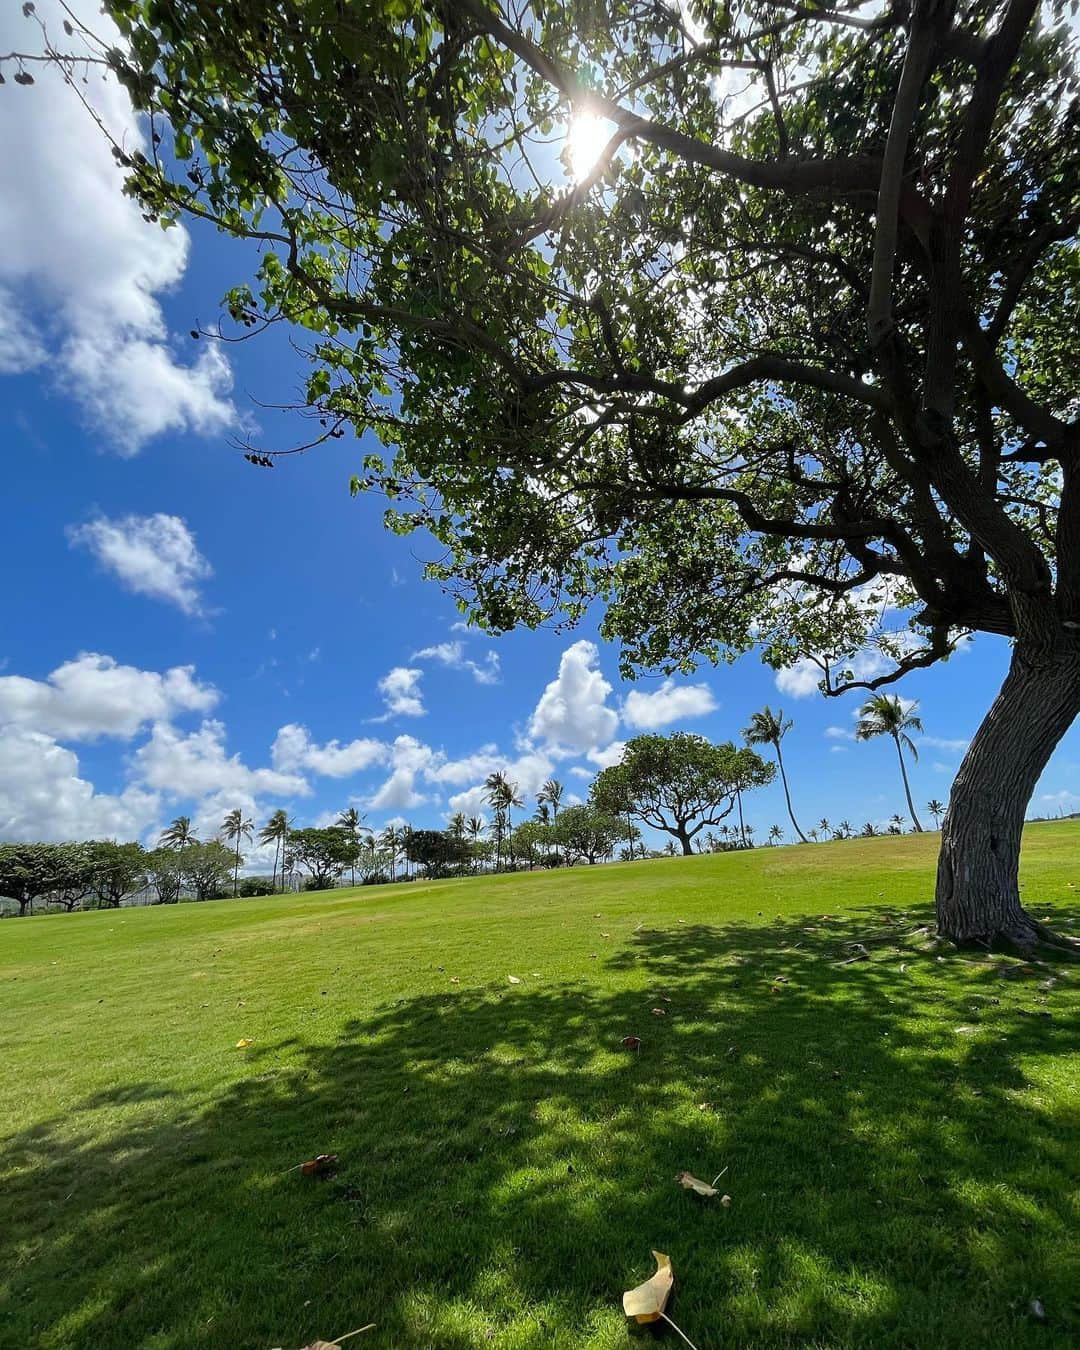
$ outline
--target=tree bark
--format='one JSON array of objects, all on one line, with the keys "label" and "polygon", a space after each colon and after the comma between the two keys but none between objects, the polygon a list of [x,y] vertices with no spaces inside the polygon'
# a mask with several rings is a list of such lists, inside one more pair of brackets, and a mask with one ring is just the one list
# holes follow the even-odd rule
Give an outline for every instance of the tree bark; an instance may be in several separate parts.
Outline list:
[{"label": "tree bark", "polygon": [[692,837],[683,827],[679,827],[674,833],[680,842],[684,856],[693,856]]},{"label": "tree bark", "polygon": [[1033,654],[1017,646],[1003,687],[969,747],[954,783],[943,826],[937,877],[936,902],[939,933],[953,941],[987,944],[1002,941],[1029,952],[1040,940],[1058,940],[1021,907],[1018,881],[1019,850],[1025,813],[1037,782],[1054,749],[1080,712],[1080,640],[1070,634],[1053,651]]}]

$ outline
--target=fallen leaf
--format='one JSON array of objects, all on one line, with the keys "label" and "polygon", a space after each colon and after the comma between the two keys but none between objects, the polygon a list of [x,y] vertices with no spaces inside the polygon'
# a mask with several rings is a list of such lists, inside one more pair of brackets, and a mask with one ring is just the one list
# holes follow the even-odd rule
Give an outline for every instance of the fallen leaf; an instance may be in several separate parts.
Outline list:
[{"label": "fallen leaf", "polygon": [[1037,1321],[1047,1321],[1047,1316],[1045,1308],[1041,1300],[1034,1298],[1029,1303],[1028,1308],[1031,1316]]},{"label": "fallen leaf", "polygon": [[657,1270],[650,1279],[623,1294],[623,1306],[625,1315],[639,1323],[647,1323],[659,1321],[664,1312],[674,1284],[674,1275],[670,1258],[665,1254],[653,1250],[652,1254],[657,1264]]},{"label": "fallen leaf", "polygon": [[630,1035],[623,1038],[621,1043],[625,1048],[636,1051],[640,1049],[641,1043],[641,1039],[635,1035]]},{"label": "fallen leaf", "polygon": [[718,1195],[716,1188],[693,1175],[686,1170],[677,1174],[676,1179],[684,1188],[692,1190],[697,1194],[706,1198]]},{"label": "fallen leaf", "polygon": [[248,1048],[254,1044],[254,1040],[251,1038],[242,1038],[236,1042],[236,1048]]},{"label": "fallen leaf", "polygon": [[778,975],[774,977],[773,982],[778,984],[790,982],[790,977],[786,975]]},{"label": "fallen leaf", "polygon": [[449,982],[456,984],[460,983],[459,977],[450,977]]},{"label": "fallen leaf", "polygon": [[725,1194],[720,1197],[720,1204],[724,1207],[730,1207],[732,1202],[730,1194]]},{"label": "fallen leaf", "polygon": [[332,1169],[338,1162],[338,1154],[321,1154],[301,1164],[299,1169],[303,1175],[322,1175]]},{"label": "fallen leaf", "polygon": [[246,1006],[246,1001],[242,999],[238,999],[236,1003],[236,1008],[241,1008]]},{"label": "fallen leaf", "polygon": [[662,1008],[654,1007],[651,1011],[653,1016],[661,1017],[666,1016],[666,1010]]},{"label": "fallen leaf", "polygon": [[711,1102],[703,1102],[698,1104],[697,1109],[700,1111],[705,1111],[711,1108],[712,1104]]},{"label": "fallen leaf", "polygon": [[600,936],[602,937],[600,938],[610,938],[610,933],[602,932],[601,932]]},{"label": "fallen leaf", "polygon": [[508,981],[510,984],[517,985],[521,983],[521,980],[517,977],[513,975],[508,975]]}]

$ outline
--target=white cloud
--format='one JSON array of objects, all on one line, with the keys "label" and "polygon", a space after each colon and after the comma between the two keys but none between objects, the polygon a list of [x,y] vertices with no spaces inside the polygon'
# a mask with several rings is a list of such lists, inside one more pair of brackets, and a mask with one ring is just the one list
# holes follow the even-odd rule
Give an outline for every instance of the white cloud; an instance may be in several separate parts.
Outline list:
[{"label": "white cloud", "polygon": [[593,750],[588,753],[587,758],[601,769],[613,766],[621,762],[626,745],[624,741],[615,741],[602,750]]},{"label": "white cloud", "polygon": [[488,809],[486,790],[482,785],[476,785],[461,792],[451,795],[448,801],[448,806],[451,813],[461,812],[467,817],[477,817],[486,818],[486,813]]},{"label": "white cloud", "polygon": [[385,721],[395,716],[408,716],[417,717],[425,715],[426,710],[423,704],[420,682],[423,673],[419,668],[395,667],[378,681],[377,688],[382,695],[388,711],[374,721]]},{"label": "white cloud", "polygon": [[583,780],[590,780],[595,776],[594,771],[582,766],[573,766],[569,769],[569,773],[573,776]]},{"label": "white cloud", "polygon": [[471,674],[477,683],[487,685],[498,683],[500,678],[500,659],[497,652],[489,649],[482,664],[466,656],[464,644],[461,640],[453,640],[427,647],[413,653],[412,660],[435,660],[451,668],[466,671]]},{"label": "white cloud", "polygon": [[155,723],[150,738],[134,754],[132,764],[137,779],[170,798],[200,798],[219,792],[254,795],[260,793],[278,797],[309,794],[310,788],[302,775],[273,768],[250,769],[237,755],[227,756],[225,749],[225,727],[219,720],[205,720],[198,730],[186,734],[163,722]]},{"label": "white cloud", "polygon": [[623,720],[631,727],[647,730],[653,730],[679,720],[706,715],[716,709],[718,705],[710,689],[704,684],[677,686],[673,680],[667,678],[658,689],[648,694],[633,689],[627,696],[623,705]]},{"label": "white cloud", "polygon": [[826,728],[824,734],[827,738],[834,739],[854,739],[854,734],[853,730],[833,725]]},{"label": "white cloud", "polygon": [[618,724],[618,714],[605,703],[612,688],[599,669],[599,653],[595,643],[579,639],[563,653],[557,677],[547,685],[530,720],[529,736],[558,748],[584,752],[606,745],[614,737]]},{"label": "white cloud", "polygon": [[150,516],[130,515],[114,520],[103,517],[82,525],[68,527],[67,534],[71,546],[88,548],[102,567],[116,576],[125,587],[133,592],[174,604],[185,613],[195,616],[203,611],[200,583],[212,575],[212,568],[199,551],[194,537],[184,520],[174,515],[158,513]]},{"label": "white cloud", "polygon": [[954,738],[952,739],[925,735],[918,738],[918,746],[928,746],[949,752],[960,753],[966,751],[970,743],[968,738]]},{"label": "white cloud", "polygon": [[22,374],[44,363],[48,354],[29,317],[21,311],[12,291],[0,286],[0,374]]},{"label": "white cloud", "polygon": [[415,772],[405,768],[395,770],[390,776],[365,803],[371,809],[376,811],[391,810],[399,811],[413,809],[427,801],[426,796],[418,791],[415,784]]},{"label": "white cloud", "polygon": [[321,746],[312,741],[307,727],[293,723],[279,729],[271,750],[271,760],[275,768],[287,772],[309,770],[318,775],[333,778],[349,777],[373,765],[386,762],[390,748],[383,742],[373,739],[359,738],[343,745],[337,740],[332,740]]},{"label": "white cloud", "polygon": [[793,665],[776,671],[775,683],[778,690],[787,696],[797,698],[807,698],[818,692],[823,673],[818,665],[808,657],[801,657]]},{"label": "white cloud", "polygon": [[118,795],[97,793],[92,784],[79,776],[79,761],[74,752],[57,744],[52,737],[24,727],[10,727],[0,730],[0,840],[49,841],[110,837],[129,839],[139,835],[155,820],[160,805],[157,793],[132,785]]},{"label": "white cloud", "polygon": [[840,745],[830,746],[830,752],[835,754],[842,753],[847,753],[847,747]]},{"label": "white cloud", "polygon": [[104,736],[130,739],[146,722],[166,720],[182,712],[208,712],[220,698],[217,690],[196,680],[193,666],[175,667],[160,673],[119,664],[107,655],[85,653],[55,669],[44,682],[19,676],[0,676],[0,723],[19,726],[65,740],[91,740]]},{"label": "white cloud", "polygon": [[[4,99],[5,142],[18,150],[0,157],[0,284],[15,297],[0,338],[0,368],[40,365],[47,359],[56,383],[123,454],[135,454],[149,438],[167,432],[219,433],[238,420],[229,395],[232,380],[228,362],[217,345],[205,344],[190,363],[177,356],[158,298],[179,283],[187,266],[189,235],[181,226],[166,230],[143,220],[139,206],[122,194],[122,176],[104,136],[53,67],[34,65],[35,91]],[[79,90],[117,139],[130,150],[148,148],[142,128],[118,82],[95,73]],[[25,49],[37,37],[34,25],[22,18],[17,3],[0,5],[0,50]],[[70,9],[108,43],[117,33],[95,0],[70,0]],[[64,13],[57,0],[38,0],[37,10],[57,39]],[[20,314],[16,335],[11,333],[12,315]]]},{"label": "white cloud", "polygon": [[1038,799],[1040,803],[1044,803],[1053,808],[1070,812],[1080,809],[1080,795],[1073,791],[1065,789],[1054,792],[1041,794]]}]

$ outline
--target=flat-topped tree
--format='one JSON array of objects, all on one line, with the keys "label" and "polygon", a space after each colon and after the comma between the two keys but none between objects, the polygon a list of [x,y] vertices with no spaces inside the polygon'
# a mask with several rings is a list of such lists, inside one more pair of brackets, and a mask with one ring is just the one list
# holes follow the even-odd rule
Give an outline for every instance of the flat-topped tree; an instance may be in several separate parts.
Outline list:
[{"label": "flat-topped tree", "polygon": [[[354,486],[384,488],[398,502],[395,529],[430,529],[443,557],[428,569],[489,629],[575,618],[598,595],[628,667],[684,668],[758,646],[774,667],[816,657],[826,692],[878,687],[948,657],[961,633],[995,634],[1013,642],[1010,674],[960,768],[944,825],[937,892],[939,929],[953,938],[1035,943],[1044,933],[1020,906],[1016,868],[1025,806],[1047,758],[1080,709],[1080,492],[1077,488],[1079,368],[1074,349],[1077,260],[1076,49],[1059,0],[925,0],[825,9],[759,0],[739,5],[494,4],[493,0],[257,3],[253,0],[106,0],[122,36],[106,57],[176,156],[115,147],[133,192],[151,217],[201,216],[260,245],[257,281],[231,293],[230,310],[245,332],[278,321],[310,329],[312,442],[370,428],[394,454],[368,456]],[[571,116],[598,119],[610,136],[592,168],[567,188],[551,147]]]},{"label": "flat-topped tree", "polygon": [[737,748],[731,741],[717,746],[696,734],[677,732],[667,736],[643,735],[626,742],[620,763],[602,771],[592,785],[590,801],[599,810],[617,818],[629,814],[677,839],[685,856],[693,853],[692,841],[703,828],[719,824],[732,811],[738,793],[772,782],[776,769],[749,748]]}]

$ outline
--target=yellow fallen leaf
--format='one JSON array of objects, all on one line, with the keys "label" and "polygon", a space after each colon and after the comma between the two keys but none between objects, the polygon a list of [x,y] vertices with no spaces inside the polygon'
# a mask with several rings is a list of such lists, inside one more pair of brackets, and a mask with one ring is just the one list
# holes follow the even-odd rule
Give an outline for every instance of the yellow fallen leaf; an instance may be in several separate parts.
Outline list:
[{"label": "yellow fallen leaf", "polygon": [[674,1274],[669,1256],[654,1250],[652,1254],[657,1263],[657,1270],[650,1279],[623,1294],[623,1306],[625,1315],[641,1323],[657,1322],[663,1315],[674,1284]]},{"label": "yellow fallen leaf", "polygon": [[703,1181],[686,1170],[678,1174],[676,1179],[683,1187],[691,1190],[704,1197],[715,1197],[718,1193],[715,1187]]},{"label": "yellow fallen leaf", "polygon": [[513,975],[508,975],[508,981],[510,984],[517,985],[521,983],[521,979]]},{"label": "yellow fallen leaf", "polygon": [[242,1038],[236,1042],[236,1048],[248,1048],[254,1044],[254,1040],[251,1038]]}]

